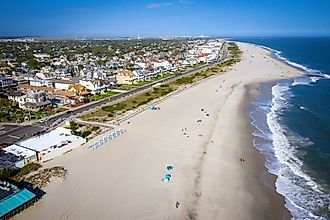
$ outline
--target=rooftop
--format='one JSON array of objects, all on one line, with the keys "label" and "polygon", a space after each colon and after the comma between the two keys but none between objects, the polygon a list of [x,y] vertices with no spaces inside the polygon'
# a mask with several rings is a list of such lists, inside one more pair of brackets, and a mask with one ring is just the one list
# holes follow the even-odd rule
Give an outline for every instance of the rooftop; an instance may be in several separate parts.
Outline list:
[{"label": "rooftop", "polygon": [[73,135],[72,135],[70,130],[60,127],[59,127],[54,130],[50,132],[37,137],[32,138],[19,143],[20,144],[14,144],[3,149],[6,151],[12,153],[18,156],[23,156],[25,159],[34,155],[36,151],[42,153],[48,153],[57,148],[59,148],[70,143],[75,142],[79,140],[82,140],[83,138]]}]

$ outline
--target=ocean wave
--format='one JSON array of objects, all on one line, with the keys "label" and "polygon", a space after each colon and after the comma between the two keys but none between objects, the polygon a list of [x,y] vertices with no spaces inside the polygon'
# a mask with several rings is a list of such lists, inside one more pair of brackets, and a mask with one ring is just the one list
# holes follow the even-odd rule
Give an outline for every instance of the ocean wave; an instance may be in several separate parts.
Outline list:
[{"label": "ocean wave", "polygon": [[[305,148],[313,145],[312,141],[306,138],[290,132],[288,128],[283,127],[280,122],[281,112],[291,105],[288,99],[294,96],[290,92],[291,87],[299,85],[311,85],[322,79],[330,79],[330,75],[294,62],[282,56],[282,52],[268,47],[257,45],[273,53],[274,57],[285,63],[308,73],[306,76],[297,78],[288,83],[279,83],[272,87],[272,101],[270,106],[265,106],[257,101],[252,104],[255,105],[254,110],[260,114],[266,114],[266,122],[261,121],[251,113],[252,125],[256,129],[254,133],[253,145],[265,156],[266,160],[265,165],[269,172],[277,176],[275,185],[277,192],[283,195],[286,201],[285,207],[290,211],[294,219],[330,219],[330,195],[326,193],[322,190],[322,186],[318,185],[304,170],[304,166],[303,161],[299,158],[303,157],[302,152],[297,150],[297,146]],[[300,110],[308,110],[306,107],[300,106]],[[262,124],[267,123],[267,128]]]},{"label": "ocean wave", "polygon": [[[329,206],[329,195],[325,194],[311,177],[302,170],[303,163],[299,158],[295,146],[292,146],[292,143],[288,138],[296,142],[306,142],[306,138],[292,135],[289,137],[285,129],[279,124],[279,114],[283,108],[284,108],[288,105],[287,101],[284,97],[289,90],[291,86],[278,84],[272,87],[272,92],[273,96],[272,101],[273,103],[270,112],[266,114],[268,127],[271,133],[274,158],[268,162],[267,168],[270,168],[270,172],[278,176],[276,183],[276,188],[279,193],[285,196],[286,200],[286,206],[290,211],[294,219],[323,219],[319,213],[322,208]],[[307,142],[308,144],[312,144],[311,142]]]},{"label": "ocean wave", "polygon": [[282,56],[282,52],[263,45],[258,45],[254,44],[252,45],[258,46],[271,52],[274,56],[274,57],[287,64],[294,67],[306,72],[311,75],[312,75],[310,78],[311,82],[314,83],[321,79],[330,79],[330,75],[326,73],[322,73],[321,71],[307,67],[307,66],[294,62]]},{"label": "ocean wave", "polygon": [[292,86],[303,85],[311,85],[311,84],[316,82],[315,80],[315,82],[310,78],[312,77],[299,77],[294,79],[292,84],[291,84]]}]

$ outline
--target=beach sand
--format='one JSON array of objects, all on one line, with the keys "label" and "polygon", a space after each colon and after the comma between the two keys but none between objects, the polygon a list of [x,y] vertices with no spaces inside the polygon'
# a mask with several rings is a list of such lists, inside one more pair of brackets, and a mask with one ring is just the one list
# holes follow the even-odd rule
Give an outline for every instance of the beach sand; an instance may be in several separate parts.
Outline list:
[{"label": "beach sand", "polygon": [[[46,195],[32,207],[15,217],[15,219],[212,219],[281,219],[290,218],[290,214],[284,207],[284,198],[276,193],[274,185],[274,177],[267,173],[264,167],[264,158],[252,145],[249,121],[245,108],[248,102],[247,93],[253,96],[257,91],[257,83],[293,77],[303,73],[271,57],[270,52],[255,46],[239,43],[243,56],[242,61],[227,72],[204,81],[158,104],[161,110],[155,111],[148,110],[128,120],[132,123],[123,122],[120,127],[127,129],[126,133],[95,150],[82,147],[46,163],[45,166],[63,165],[69,172],[65,180],[51,182],[45,189]],[[173,176],[168,184],[161,180],[167,172]],[[166,165],[173,165],[174,169],[170,173],[166,169]],[[177,209],[175,205],[177,200],[180,204]],[[202,112],[203,107],[209,115]],[[201,124],[196,122],[202,120]],[[245,162],[240,161],[244,158]]]}]

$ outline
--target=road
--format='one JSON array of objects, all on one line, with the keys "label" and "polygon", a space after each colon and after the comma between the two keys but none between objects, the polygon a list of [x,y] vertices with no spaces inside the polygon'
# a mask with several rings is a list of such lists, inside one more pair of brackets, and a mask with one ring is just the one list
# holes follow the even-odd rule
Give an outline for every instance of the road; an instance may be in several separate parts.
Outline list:
[{"label": "road", "polygon": [[21,141],[28,138],[41,133],[45,132],[55,126],[60,124],[68,118],[77,116],[79,114],[90,111],[105,105],[111,105],[132,97],[149,90],[154,86],[159,83],[163,84],[171,82],[183,77],[188,76],[207,69],[216,65],[228,59],[228,53],[227,44],[225,43],[220,50],[220,61],[212,63],[207,64],[185,72],[179,75],[174,75],[170,77],[142,86],[130,91],[105,99],[99,101],[86,104],[75,109],[69,110],[60,114],[50,117],[48,121],[43,123],[36,123],[35,125],[19,126],[15,128],[4,134],[0,135],[0,144],[6,143],[7,144],[12,144],[18,141]]},{"label": "road", "polygon": [[2,128],[6,129],[8,128],[8,129],[5,133],[0,135],[0,144],[7,144],[9,145],[28,138],[34,136],[36,136],[46,131],[47,129],[47,127],[40,125],[41,126],[35,125],[28,125],[26,126],[11,126],[10,129],[7,126],[2,126]]}]

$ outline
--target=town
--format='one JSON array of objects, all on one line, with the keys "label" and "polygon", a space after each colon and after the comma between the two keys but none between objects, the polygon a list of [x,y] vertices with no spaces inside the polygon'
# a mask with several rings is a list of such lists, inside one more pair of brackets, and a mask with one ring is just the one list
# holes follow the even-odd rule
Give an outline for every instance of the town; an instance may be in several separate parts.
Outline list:
[{"label": "town", "polygon": [[[169,40],[157,39],[112,40],[64,40],[2,39],[0,43],[1,65],[0,89],[1,93],[0,106],[1,121],[0,132],[1,155],[0,170],[21,168],[29,163],[37,161],[44,161],[60,155],[86,142],[86,138],[100,133],[102,129],[98,126],[83,126],[74,122],[77,118],[76,114],[87,111],[93,115],[101,111],[105,114],[107,119],[111,119],[114,115],[113,109],[126,111],[125,104],[116,107],[110,106],[112,99],[126,99],[134,96],[140,92],[160,85],[162,81],[170,80],[205,69],[222,61],[227,59],[227,42],[221,39],[173,39]],[[149,92],[134,108],[147,103],[154,98],[158,98],[177,89],[167,86],[164,91],[159,89],[160,93],[150,97]],[[92,121],[104,121],[101,115],[97,118],[93,117]],[[83,119],[91,121],[87,118],[89,114],[85,114]],[[127,100],[136,104],[136,100]],[[213,69],[212,75],[218,70]],[[203,75],[204,78],[211,75]],[[104,106],[99,110],[98,106]]]},{"label": "town", "polygon": [[203,64],[215,62],[219,57],[219,50],[222,42],[218,40],[188,40],[115,40],[107,41],[101,40],[97,41],[85,40],[57,41],[4,41],[0,42],[0,64],[1,122],[20,123],[33,120],[37,120],[73,108],[139,87],[153,81],[168,77],[172,75]]}]

